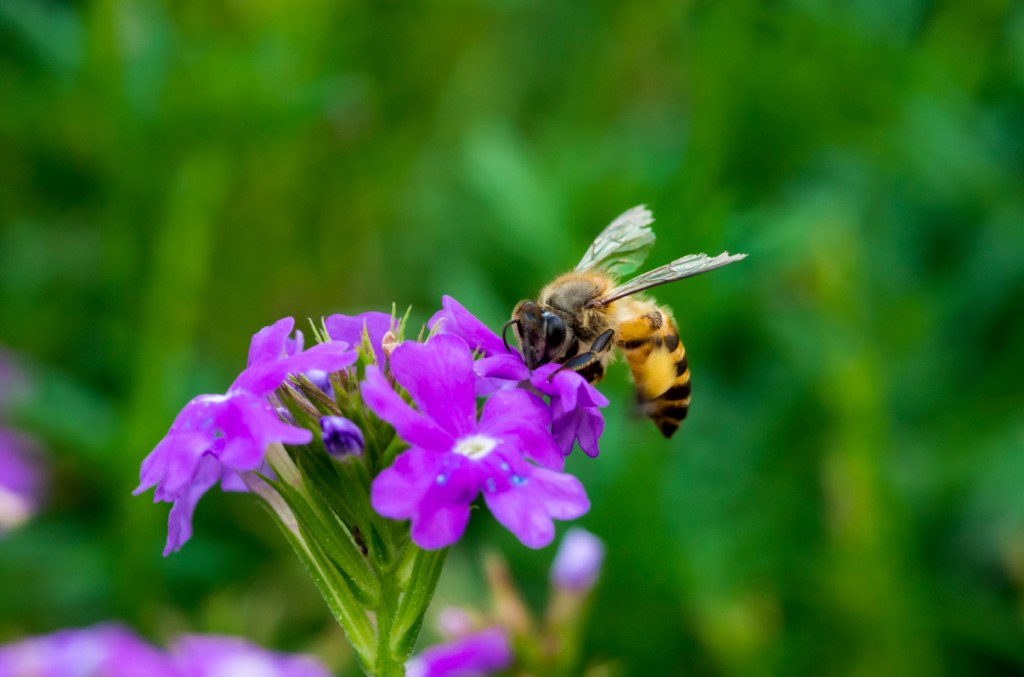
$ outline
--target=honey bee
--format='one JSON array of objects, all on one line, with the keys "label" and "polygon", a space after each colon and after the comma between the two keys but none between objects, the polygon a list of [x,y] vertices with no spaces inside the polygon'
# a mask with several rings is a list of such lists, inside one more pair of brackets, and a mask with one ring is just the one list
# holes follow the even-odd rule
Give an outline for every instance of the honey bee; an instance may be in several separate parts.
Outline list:
[{"label": "honey bee", "polygon": [[704,254],[689,255],[620,283],[618,277],[633,272],[642,263],[654,241],[651,212],[642,205],[626,211],[599,234],[574,270],[560,276],[543,288],[536,300],[523,300],[516,305],[502,335],[507,344],[508,327],[513,327],[525,362],[531,370],[543,364],[558,363],[577,372],[593,384],[601,379],[615,347],[622,351],[631,369],[642,414],[649,416],[665,437],[671,437],[687,414],[691,398],[690,371],[686,354],[670,311],[637,294],[644,290],[718,268],[745,258],[745,254],[730,255],[728,251],[712,258]]}]

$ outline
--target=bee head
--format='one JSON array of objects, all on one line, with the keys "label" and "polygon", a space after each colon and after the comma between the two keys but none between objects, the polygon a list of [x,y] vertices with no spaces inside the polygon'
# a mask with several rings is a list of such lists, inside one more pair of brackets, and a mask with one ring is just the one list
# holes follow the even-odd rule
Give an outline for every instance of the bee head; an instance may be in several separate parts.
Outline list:
[{"label": "bee head", "polygon": [[556,359],[563,354],[567,333],[565,321],[558,315],[544,309],[535,302],[527,300],[519,303],[515,308],[511,319],[505,326],[502,339],[510,325],[514,327],[526,365],[531,370]]}]

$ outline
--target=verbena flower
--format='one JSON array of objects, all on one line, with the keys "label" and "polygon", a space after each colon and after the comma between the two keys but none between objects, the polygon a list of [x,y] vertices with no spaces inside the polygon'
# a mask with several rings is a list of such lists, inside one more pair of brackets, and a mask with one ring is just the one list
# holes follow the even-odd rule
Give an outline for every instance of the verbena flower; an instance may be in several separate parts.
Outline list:
[{"label": "verbena flower", "polygon": [[592,589],[601,571],[605,553],[605,547],[602,541],[596,536],[582,528],[572,528],[567,531],[562,540],[551,569],[551,580],[556,587],[580,593],[584,593]]},{"label": "verbena flower", "polygon": [[327,342],[303,351],[301,333],[294,340],[289,337],[295,321],[285,318],[257,332],[252,339],[247,366],[224,395],[200,395],[188,403],[175,420],[167,434],[142,463],[140,484],[135,495],[155,486],[154,501],[174,502],[169,518],[168,538],[164,554],[177,550],[190,538],[192,516],[196,503],[207,490],[220,481],[226,490],[244,489],[236,474],[260,469],[268,445],[273,443],[304,444],[313,440],[311,431],[284,422],[267,398],[291,375],[313,370],[337,371],[353,363],[357,354],[343,342]]},{"label": "verbena flower", "polygon": [[53,634],[25,639],[0,648],[0,675],[7,677],[186,677],[177,668],[170,657],[140,639],[129,630],[117,625],[100,625],[89,628],[61,630]]},{"label": "verbena flower", "polygon": [[330,677],[329,671],[317,660],[308,656],[278,654],[233,637],[190,635],[176,639],[170,652],[164,651],[145,642],[129,629],[116,624],[103,624],[87,628],[62,630],[49,635],[33,637],[0,647],[0,674],[4,677]]},{"label": "verbena flower", "polygon": [[577,373],[567,370],[556,364],[548,364],[540,367],[531,374],[530,383],[539,391],[549,397],[552,419],[552,432],[563,453],[568,455],[572,450],[575,441],[590,458],[599,455],[599,440],[604,428],[604,419],[599,409],[609,404],[608,399]]},{"label": "verbena flower", "polygon": [[411,520],[411,539],[425,549],[441,548],[458,540],[468,522],[471,504],[480,492],[494,516],[527,546],[536,548],[549,544],[555,535],[552,519],[575,519],[590,509],[583,487],[574,477],[560,472],[564,459],[550,433],[550,414],[538,396],[520,389],[497,391],[486,400],[478,421],[472,349],[458,336],[440,334],[425,343],[406,342],[396,348],[390,358],[391,374],[411,397],[417,409],[410,407],[377,369],[368,368],[361,392],[366,405],[384,420],[393,425],[398,435],[412,446],[374,480],[371,495],[373,507],[384,517]]},{"label": "verbena flower", "polygon": [[452,334],[464,339],[470,347],[482,357],[474,363],[474,371],[480,377],[477,383],[478,395],[485,395],[500,389],[514,387],[529,377],[530,373],[521,355],[517,352],[506,349],[504,341],[456,300],[447,295],[442,298],[442,309],[435,314],[427,324],[436,333]]},{"label": "verbena flower", "polygon": [[214,636],[190,635],[178,639],[172,646],[182,677],[331,677],[329,671],[317,660],[307,656],[292,656],[269,651],[238,638]]},{"label": "verbena flower", "polygon": [[0,535],[22,524],[37,512],[43,499],[45,484],[45,478],[38,446],[34,440],[22,434],[0,427]]},{"label": "verbena flower", "polygon": [[407,677],[480,677],[502,671],[512,666],[513,652],[505,632],[499,628],[489,628],[448,643],[428,648],[410,661],[407,667]]},{"label": "verbena flower", "polygon": [[353,346],[360,346],[365,330],[369,337],[377,364],[382,364],[384,360],[384,350],[382,344],[385,335],[392,327],[394,319],[390,314],[379,312],[368,312],[353,316],[334,314],[324,319],[323,323],[328,335],[332,341],[341,341]]},{"label": "verbena flower", "polygon": [[453,298],[444,295],[442,302],[444,308],[435,314],[429,324],[436,332],[453,334],[462,338],[483,357],[474,363],[474,370],[479,377],[476,390],[482,395],[504,388],[515,387],[526,381],[549,398],[552,418],[552,431],[564,455],[570,454],[576,441],[588,456],[595,457],[599,452],[598,441],[603,431],[605,421],[598,408],[608,406],[608,400],[592,385],[577,373],[555,364],[544,365],[530,373],[520,353],[506,349],[503,340]]}]

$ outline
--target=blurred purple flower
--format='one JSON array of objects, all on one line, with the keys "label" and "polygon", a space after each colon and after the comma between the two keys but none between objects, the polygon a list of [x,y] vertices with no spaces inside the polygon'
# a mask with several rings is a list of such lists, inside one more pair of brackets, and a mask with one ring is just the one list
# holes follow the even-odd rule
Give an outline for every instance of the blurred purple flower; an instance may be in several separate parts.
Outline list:
[{"label": "blurred purple flower", "polygon": [[146,643],[125,627],[115,624],[104,624],[87,628],[62,630],[49,635],[30,638],[0,647],[0,674],[4,677],[330,677],[329,671],[317,660],[312,657],[274,653],[237,638],[214,636],[183,636],[174,643],[173,651],[168,653]]},{"label": "blurred purple flower", "polygon": [[382,345],[383,337],[391,328],[393,321],[392,315],[379,312],[367,312],[353,316],[334,314],[324,319],[324,327],[332,341],[342,341],[354,347],[360,346],[363,338],[364,328],[369,336],[377,364],[384,364],[384,351]]},{"label": "blurred purple flower", "polygon": [[446,644],[431,647],[411,659],[407,666],[407,677],[481,677],[508,669],[512,664],[514,658],[511,646],[505,632],[499,628],[490,628]]},{"label": "blurred purple flower", "polygon": [[363,434],[359,427],[349,419],[338,416],[325,416],[320,419],[323,443],[326,450],[332,457],[339,458],[351,455],[361,455],[365,444]]},{"label": "blurred purple flower", "polygon": [[394,426],[399,436],[413,446],[374,479],[371,496],[374,508],[382,515],[396,519],[412,519],[411,538],[424,549],[441,548],[458,540],[468,521],[471,505],[480,491],[494,516],[526,545],[535,548],[547,545],[554,537],[553,519],[575,519],[589,510],[589,502],[580,481],[559,471],[565,461],[549,432],[550,416],[539,397],[524,390],[502,390],[488,398],[477,421],[472,351],[462,338],[441,334],[424,343],[407,342],[396,348],[389,363],[395,380],[410,394],[417,410],[408,405],[377,369],[368,369],[361,391],[366,405],[380,417]]},{"label": "blurred purple flower", "polygon": [[235,474],[255,470],[262,466],[267,446],[272,443],[303,444],[312,441],[312,432],[285,423],[267,398],[292,374],[317,369],[330,372],[342,369],[355,362],[355,352],[342,342],[323,343],[302,352],[301,336],[289,339],[294,320],[285,318],[260,330],[252,339],[247,366],[224,395],[200,395],[189,402],[176,418],[169,431],[143,462],[136,495],[155,486],[154,501],[175,502],[169,517],[168,538],[164,554],[178,550],[191,536],[191,521],[195,505],[205,492],[219,481],[225,489],[233,490],[241,486]]},{"label": "blurred purple flower", "polygon": [[182,677],[331,677],[330,672],[317,660],[308,656],[278,654],[259,647],[239,638],[191,635],[179,638],[174,644],[173,649]]},{"label": "blurred purple flower", "polygon": [[[544,365],[530,373],[519,352],[507,350],[502,339],[451,297],[443,296],[443,309],[435,314],[428,324],[439,332],[458,335],[483,356],[474,362],[474,371],[478,375],[477,394],[482,396],[503,388],[515,387],[528,379],[532,386],[548,397],[552,416],[552,432],[564,455],[570,454],[576,441],[588,456],[595,457],[599,454],[598,440],[603,431],[605,421],[598,408],[607,406],[609,402],[595,387],[574,371],[562,369],[556,364]],[[548,380],[557,371],[556,376]]]},{"label": "blurred purple flower", "polygon": [[89,628],[61,630],[53,634],[26,639],[0,648],[0,675],[7,677],[192,677],[187,673],[180,672],[168,656],[143,641],[127,629],[118,625],[100,625]]},{"label": "blurred purple flower", "polygon": [[551,580],[557,587],[575,592],[585,593],[592,589],[601,571],[605,553],[605,546],[599,538],[582,528],[571,528],[566,533],[557,552],[551,571]]},{"label": "blurred purple flower", "polygon": [[30,518],[38,509],[42,502],[45,485],[45,480],[40,449],[34,440],[26,436],[0,427],[0,535],[18,526]]}]

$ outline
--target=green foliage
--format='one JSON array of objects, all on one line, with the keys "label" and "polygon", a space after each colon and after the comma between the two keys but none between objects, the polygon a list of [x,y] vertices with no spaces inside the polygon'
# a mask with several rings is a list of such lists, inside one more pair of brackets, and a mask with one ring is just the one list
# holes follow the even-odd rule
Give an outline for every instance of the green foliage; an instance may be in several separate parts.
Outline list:
[{"label": "green foliage", "polygon": [[[34,360],[37,388],[9,417],[47,442],[55,472],[48,511],[0,544],[0,640],[117,617],[156,637],[187,630],[241,633],[275,647],[318,650],[341,672],[354,668],[323,604],[281,536],[248,496],[210,494],[196,513],[196,536],[180,554],[160,559],[166,509],[130,497],[140,462],[192,394],[222,391],[242,367],[250,334],[283,315],[303,317],[414,305],[411,328],[426,320],[447,292],[498,328],[514,304],[579,259],[593,235],[624,209],[645,202],[656,216],[653,266],[690,252],[748,252],[745,262],[655,293],[675,311],[693,371],[695,400],[688,421],[669,443],[646,420],[633,420],[626,369],[612,368],[603,387],[613,400],[600,459],[571,458],[595,505],[583,524],[609,543],[608,563],[586,642],[591,656],[615,660],[624,674],[957,674],[1024,671],[1020,610],[1024,593],[1024,136],[1024,8],[1008,0],[951,1],[546,3],[519,1],[437,4],[0,0],[0,341]],[[454,551],[438,597],[460,603],[483,599],[475,577],[477,547],[498,542],[524,588],[540,597],[550,553],[529,553],[484,517]]]}]

